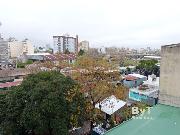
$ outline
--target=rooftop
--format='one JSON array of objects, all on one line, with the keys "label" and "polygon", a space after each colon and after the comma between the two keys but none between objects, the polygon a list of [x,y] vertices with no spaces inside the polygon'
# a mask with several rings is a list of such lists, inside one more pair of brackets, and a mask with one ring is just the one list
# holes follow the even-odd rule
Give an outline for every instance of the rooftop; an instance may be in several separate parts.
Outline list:
[{"label": "rooftop", "polygon": [[[107,135],[116,135],[120,134],[125,135],[177,135],[179,134],[180,124],[180,108],[158,104],[151,109],[150,114],[147,112],[143,115],[143,119],[132,119],[110,130],[105,134]],[[148,117],[150,117],[153,119],[144,119]]]},{"label": "rooftop", "polygon": [[127,75],[133,76],[139,78],[146,78],[146,76],[138,74],[132,73],[134,74],[129,74]]},{"label": "rooftop", "polygon": [[158,89],[152,89],[148,88],[145,90],[139,90],[139,87],[135,87],[137,88],[130,88],[130,91],[141,94],[148,96],[150,96],[150,94],[151,94],[158,91]]},{"label": "rooftop", "polygon": [[161,57],[159,56],[144,56],[144,58],[157,59],[161,59]]},{"label": "rooftop", "polygon": [[139,79],[137,77],[129,75],[128,74],[125,78],[125,80],[131,81]]},{"label": "rooftop", "polygon": [[154,78],[150,76],[148,76],[148,80],[146,82],[145,80],[143,84],[145,85],[149,85],[159,87],[159,79],[160,81],[159,77],[156,77]]},{"label": "rooftop", "polygon": [[0,83],[0,88],[7,88],[20,85],[22,81],[15,81],[17,82],[12,82]]},{"label": "rooftop", "polygon": [[[101,111],[105,112],[107,114],[111,115],[112,114],[121,108],[127,103],[123,101],[119,99],[118,99],[113,95],[105,99],[101,102],[100,103],[101,107]],[[99,103],[94,106],[99,109]]]}]

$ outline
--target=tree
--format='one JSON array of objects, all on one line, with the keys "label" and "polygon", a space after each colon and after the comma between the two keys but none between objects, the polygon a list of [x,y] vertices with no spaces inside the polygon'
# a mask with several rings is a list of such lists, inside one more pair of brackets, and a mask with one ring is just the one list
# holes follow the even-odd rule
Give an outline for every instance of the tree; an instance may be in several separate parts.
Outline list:
[{"label": "tree", "polygon": [[17,68],[25,68],[27,64],[28,65],[33,64],[33,61],[32,60],[28,60],[28,61],[24,63],[20,62],[17,63]]},{"label": "tree", "polygon": [[64,53],[66,54],[70,54],[70,52],[67,48]]},{"label": "tree", "polygon": [[156,60],[141,60],[136,68],[138,70],[143,74],[147,76],[153,73],[158,76],[159,76],[159,72],[160,72],[158,67],[155,65],[159,62]]},{"label": "tree", "polygon": [[79,85],[75,82],[69,77],[66,77],[58,72],[52,71],[54,72],[42,72],[28,76],[23,82],[20,86],[13,88],[10,92],[3,96],[0,96],[0,108],[1,106],[0,113],[0,133],[9,135],[13,134],[14,135],[22,135],[26,134],[37,135],[57,135],[61,134],[64,135],[68,134],[68,130],[75,126],[81,126],[82,122],[84,118],[84,114],[86,114],[86,110],[84,110],[85,102],[84,96],[79,92]]},{"label": "tree", "polygon": [[117,98],[124,99],[126,98],[127,89],[124,87],[120,85],[116,85],[117,81],[119,81],[121,80],[120,75],[118,70],[113,69],[111,65],[104,59],[95,59],[85,56],[83,56],[78,59],[75,66],[78,68],[82,69],[82,71],[73,73],[72,75],[73,79],[77,80],[81,85],[82,90],[81,91],[85,93],[87,98],[91,103],[90,107],[91,111],[91,117],[94,121],[97,117],[97,113],[95,107],[96,104],[99,103],[106,98],[112,95],[115,95]]},{"label": "tree", "polygon": [[79,53],[78,51],[78,56],[82,56],[85,52],[84,50],[80,49]]}]

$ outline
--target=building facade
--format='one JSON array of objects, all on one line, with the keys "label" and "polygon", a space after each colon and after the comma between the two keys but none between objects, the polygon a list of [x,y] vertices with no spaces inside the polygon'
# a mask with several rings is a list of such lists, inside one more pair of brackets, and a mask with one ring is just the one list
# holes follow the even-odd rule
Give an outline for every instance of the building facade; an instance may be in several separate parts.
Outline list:
[{"label": "building facade", "polygon": [[102,47],[98,48],[98,53],[105,54],[106,54],[106,49],[103,45]]},{"label": "building facade", "polygon": [[22,42],[20,42],[16,40],[11,38],[11,40],[10,38],[8,42],[9,52],[9,57],[11,58],[15,58],[22,54],[22,51],[23,47],[21,43]]},{"label": "building facade", "polygon": [[85,50],[83,51],[88,52],[89,48],[89,42],[87,41],[81,41],[78,46],[78,52],[81,50]]},{"label": "building facade", "polygon": [[162,46],[161,51],[161,58],[160,75],[160,89],[159,102],[163,104],[170,105],[178,107],[180,107],[180,70],[180,44],[176,44],[174,45],[170,45]]},{"label": "building facade", "polygon": [[78,51],[78,38],[77,34],[76,37],[72,37],[68,35],[64,35],[62,36],[53,36],[54,46],[54,53],[66,53],[64,52],[69,51],[71,53],[77,53]]},{"label": "building facade", "polygon": [[26,39],[22,41],[18,41],[13,38],[11,38],[11,40],[10,38],[8,42],[9,52],[9,57],[12,58],[16,58],[22,55],[23,54],[33,54],[34,52],[34,48],[31,42],[27,39]]},{"label": "building facade", "polygon": [[8,61],[9,57],[9,53],[8,42],[2,39],[0,39],[0,62],[3,61]]},{"label": "building facade", "polygon": [[23,40],[22,43],[23,48],[22,52],[28,54],[34,54],[34,48],[31,42],[27,39]]},{"label": "building facade", "polygon": [[136,87],[142,84],[144,83],[142,82],[147,80],[147,77],[139,74],[129,74],[124,78],[123,83],[124,85],[129,88]]}]

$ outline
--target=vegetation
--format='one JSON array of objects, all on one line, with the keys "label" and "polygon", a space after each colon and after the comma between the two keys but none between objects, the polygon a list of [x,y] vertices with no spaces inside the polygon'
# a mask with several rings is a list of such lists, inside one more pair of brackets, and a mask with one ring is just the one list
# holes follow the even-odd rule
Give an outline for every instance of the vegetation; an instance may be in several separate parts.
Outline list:
[{"label": "vegetation", "polygon": [[147,76],[153,73],[157,76],[159,76],[160,72],[159,68],[155,65],[159,62],[156,60],[141,60],[136,68],[136,69],[140,71],[140,73],[141,73]]},{"label": "vegetation", "polygon": [[68,129],[75,127],[81,126],[86,114],[87,114],[85,108],[86,103],[83,95],[79,91],[79,85],[75,82],[69,77],[67,77],[57,72],[50,72],[41,72],[35,75],[31,75],[26,78],[20,86],[14,87],[11,91],[6,94],[0,96],[0,134],[7,135],[22,135],[26,134],[35,135],[64,135],[68,134]]},{"label": "vegetation", "polygon": [[80,50],[78,53],[78,56],[80,56],[84,55],[85,51],[81,49]]},{"label": "vegetation", "polygon": [[136,66],[140,63],[136,60],[131,59],[125,58],[127,59],[124,59],[122,63],[121,62],[120,66],[126,66],[124,67],[129,66]]},{"label": "vegetation", "polygon": [[105,60],[103,59],[93,59],[89,57],[85,56],[81,57],[80,56],[76,63],[76,67],[77,67],[83,70],[81,72],[77,72],[73,74],[72,75],[73,79],[77,80],[81,85],[81,92],[82,90],[85,94],[86,93],[87,98],[91,104],[91,112],[90,110],[92,120],[95,121],[96,121],[100,113],[95,109],[95,105],[103,100],[108,97],[112,95],[114,95],[118,98],[123,100],[126,98],[127,94],[127,89],[121,85],[117,85],[117,81],[121,80],[119,73],[119,71],[113,70],[112,66]]},{"label": "vegetation", "polygon": [[64,53],[66,54],[70,54],[70,52],[67,48]]},{"label": "vegetation", "polygon": [[24,63],[20,62],[17,63],[17,68],[25,68],[25,66],[33,63],[33,61],[32,60],[28,60],[28,61]]}]

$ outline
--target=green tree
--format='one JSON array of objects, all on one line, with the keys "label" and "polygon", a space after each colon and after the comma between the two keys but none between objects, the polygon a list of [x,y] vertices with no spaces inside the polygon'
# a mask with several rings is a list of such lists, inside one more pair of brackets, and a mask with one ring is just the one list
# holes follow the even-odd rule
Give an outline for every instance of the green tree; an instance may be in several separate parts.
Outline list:
[{"label": "green tree", "polygon": [[0,108],[1,106],[0,113],[0,133],[6,135],[22,135],[26,134],[37,135],[60,135],[58,134],[64,135],[68,134],[69,129],[75,126],[81,126],[82,122],[84,118],[83,117],[86,112],[84,109],[85,104],[85,100],[83,95],[79,91],[79,85],[75,82],[69,77],[66,77],[58,72],[52,71],[50,72],[42,72],[28,76],[23,82],[20,86],[12,88],[10,93],[5,94],[7,95],[0,96]]},{"label": "green tree", "polygon": [[64,53],[66,54],[70,54],[70,52],[67,48]]},{"label": "green tree", "polygon": [[84,50],[80,49],[79,53],[78,51],[78,56],[82,56],[85,52]]},{"label": "green tree", "polygon": [[17,63],[17,68],[25,68],[27,64],[28,65],[33,64],[33,61],[31,60],[26,60],[28,61],[24,63],[20,62]]},{"label": "green tree", "polygon": [[136,69],[141,70],[139,71],[143,74],[144,72],[144,75],[148,75],[153,73],[158,76],[159,72],[159,70],[157,66],[155,65],[159,62],[156,60],[141,60],[136,68]]}]

